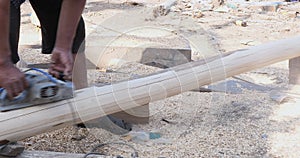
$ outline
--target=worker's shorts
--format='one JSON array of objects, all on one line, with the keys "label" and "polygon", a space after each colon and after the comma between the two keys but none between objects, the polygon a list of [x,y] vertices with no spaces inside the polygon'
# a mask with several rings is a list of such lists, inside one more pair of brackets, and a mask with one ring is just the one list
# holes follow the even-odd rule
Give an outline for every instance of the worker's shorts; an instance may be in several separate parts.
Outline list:
[{"label": "worker's shorts", "polygon": [[[52,51],[55,44],[56,36],[58,25],[59,17],[62,1],[63,0],[30,0],[31,5],[35,12],[39,20],[41,25],[42,41],[42,54],[50,54]],[[10,14],[10,28],[9,35],[10,45],[12,56],[12,61],[15,63],[19,62],[18,47],[20,27],[20,8],[15,7],[11,2],[10,9],[11,9]],[[84,42],[85,38],[85,26],[82,16],[78,25],[75,37],[73,42],[72,51],[73,53],[82,52],[84,51],[85,46]]]}]

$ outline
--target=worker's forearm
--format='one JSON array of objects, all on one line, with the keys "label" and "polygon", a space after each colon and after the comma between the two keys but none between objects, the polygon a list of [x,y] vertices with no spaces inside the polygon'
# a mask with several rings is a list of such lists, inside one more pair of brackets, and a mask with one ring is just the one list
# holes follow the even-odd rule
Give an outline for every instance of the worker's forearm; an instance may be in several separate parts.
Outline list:
[{"label": "worker's forearm", "polygon": [[3,62],[7,62],[7,60],[10,60],[10,55],[9,38],[9,26],[10,8],[10,1],[8,0],[0,0],[0,64],[3,64]]},{"label": "worker's forearm", "polygon": [[57,49],[67,50],[71,50],[77,27],[79,21],[86,2],[86,0],[63,0],[62,5],[57,33],[57,35],[55,47]]}]

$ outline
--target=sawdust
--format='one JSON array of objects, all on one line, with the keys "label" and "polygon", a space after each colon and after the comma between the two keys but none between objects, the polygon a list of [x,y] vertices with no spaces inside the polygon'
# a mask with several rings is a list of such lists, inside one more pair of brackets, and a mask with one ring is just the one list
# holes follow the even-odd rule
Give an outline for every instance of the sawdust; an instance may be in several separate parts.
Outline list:
[{"label": "sawdust", "polygon": [[[293,110],[296,114],[291,117],[279,112],[282,107],[271,100],[268,93],[261,93],[254,91],[243,91],[242,94],[209,93],[189,92],[159,101],[150,103],[150,123],[146,125],[134,125],[133,131],[155,131],[161,133],[165,141],[158,143],[152,140],[145,143],[137,143],[130,141],[99,128],[81,129],[70,127],[28,138],[22,141],[28,150],[34,150],[57,151],[75,153],[85,153],[91,150],[96,144],[107,142],[125,142],[137,149],[140,157],[296,157],[300,157],[299,146],[299,110]],[[286,16],[286,12],[294,12],[300,10],[300,5],[296,3],[284,6],[278,12],[266,12],[244,7],[224,13],[203,10],[201,18],[193,17],[193,8],[188,0],[182,0],[167,16],[154,19],[162,23],[163,19],[170,19],[168,26],[177,24],[175,20],[186,19],[192,19],[193,23],[191,30],[197,27],[205,30],[204,34],[210,37],[211,43],[218,43],[216,52],[226,52],[250,47],[240,42],[246,39],[262,43],[299,34],[299,18]],[[277,90],[288,87],[288,76],[287,62],[283,62],[254,71],[239,75],[239,77],[264,86]],[[159,69],[133,64],[127,64],[108,73],[101,72],[97,70],[89,71],[90,84],[101,85],[108,84],[122,80],[126,80],[155,72]],[[137,6],[114,1],[94,0],[89,2],[85,14],[87,20],[104,20],[108,16]],[[36,63],[49,61],[49,56],[38,54],[39,49],[31,49],[27,48],[22,52],[22,56],[25,61]],[[113,145],[100,151],[109,155],[122,155],[129,158],[131,150],[124,146],[117,146]],[[244,20],[248,23],[246,27],[237,26],[233,22],[237,20]],[[34,43],[30,40],[26,41],[27,37],[23,37],[23,44]],[[25,24],[24,29],[32,30],[31,24]],[[83,139],[78,141],[73,138],[79,136]],[[190,12],[190,14],[181,15],[182,12]],[[24,21],[28,20],[24,12]],[[203,52],[198,51],[199,58]],[[190,25],[185,23],[185,27]]]}]

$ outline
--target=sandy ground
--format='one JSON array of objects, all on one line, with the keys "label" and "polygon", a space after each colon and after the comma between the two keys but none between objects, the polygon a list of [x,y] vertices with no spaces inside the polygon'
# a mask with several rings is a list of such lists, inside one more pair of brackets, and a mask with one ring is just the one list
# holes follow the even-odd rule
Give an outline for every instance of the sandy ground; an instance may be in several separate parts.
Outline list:
[{"label": "sandy ground", "polygon": [[[133,146],[138,152],[140,157],[295,157],[299,157],[300,125],[300,112],[298,104],[279,104],[271,100],[268,91],[245,90],[241,93],[233,94],[220,92],[202,93],[192,91],[156,102],[150,103],[150,123],[146,125],[133,125],[133,131],[156,132],[161,133],[161,138],[157,140],[132,140],[127,137],[113,134],[101,128],[94,128],[82,129],[70,127],[32,137],[22,141],[28,150],[60,151],[74,153],[86,153],[99,143],[112,142],[124,142]],[[283,5],[275,12],[267,12],[248,5],[239,5],[229,1],[227,6],[232,6],[228,10],[223,8],[222,12],[210,10],[203,10],[203,6],[189,0],[181,0],[171,8],[171,12],[165,16],[154,18],[151,11],[153,6],[162,2],[152,0],[136,1],[138,5],[125,1],[89,0],[84,13],[87,25],[87,46],[92,37],[101,36],[110,31],[115,32],[132,27],[149,25],[166,29],[183,36],[191,42],[194,60],[207,57],[213,55],[241,49],[246,49],[253,45],[284,38],[290,37],[299,33],[300,18],[295,14],[300,8],[300,3],[291,3]],[[237,76],[276,91],[286,89],[288,84],[288,62],[286,61]],[[32,63],[49,61],[49,56],[39,54],[40,48],[27,48],[26,45],[39,45],[39,31],[30,22],[30,12],[29,5],[25,4],[22,9],[22,34],[20,42],[22,46],[21,55],[26,62]],[[129,64],[115,72],[105,73],[94,70],[89,73],[90,84],[109,83],[120,80],[133,78],[133,76],[155,72],[157,69],[145,66],[136,67]],[[110,155],[121,155],[125,157],[130,157],[131,148],[120,145],[113,145],[99,151]],[[235,24],[235,20],[244,20],[247,24],[246,28]],[[130,16],[129,21],[120,21],[124,15]],[[73,138],[79,136],[83,139],[77,140]],[[206,8],[210,8],[209,4]]]}]

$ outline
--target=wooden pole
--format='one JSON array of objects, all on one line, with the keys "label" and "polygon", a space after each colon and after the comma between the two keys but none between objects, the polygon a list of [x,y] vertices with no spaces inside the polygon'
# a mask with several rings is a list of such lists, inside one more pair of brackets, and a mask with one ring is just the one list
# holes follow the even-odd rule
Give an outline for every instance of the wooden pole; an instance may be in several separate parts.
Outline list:
[{"label": "wooden pole", "polygon": [[206,64],[202,62],[192,62],[169,69],[156,74],[133,80],[118,83],[111,85],[100,87],[92,87],[75,91],[75,98],[71,99],[39,106],[8,112],[0,113],[0,142],[4,143],[8,141],[15,141],[69,125],[98,118],[110,114],[140,106],[158,100],[185,92],[226,78],[281,61],[286,60],[300,56],[300,36],[292,38],[273,42],[250,48],[249,50],[237,51],[221,58],[211,60]]}]

